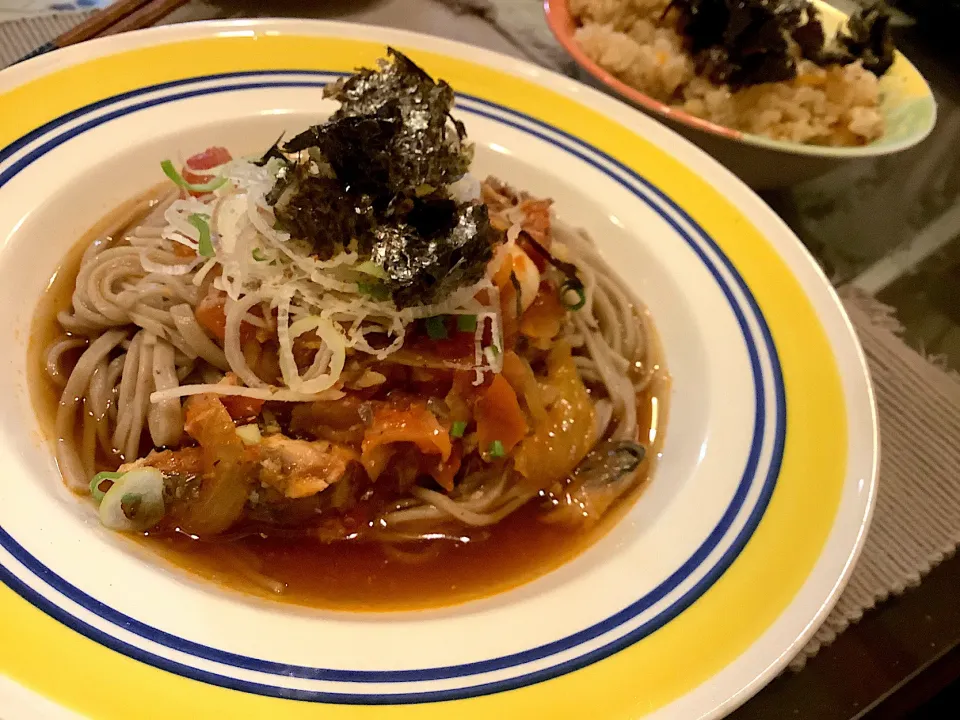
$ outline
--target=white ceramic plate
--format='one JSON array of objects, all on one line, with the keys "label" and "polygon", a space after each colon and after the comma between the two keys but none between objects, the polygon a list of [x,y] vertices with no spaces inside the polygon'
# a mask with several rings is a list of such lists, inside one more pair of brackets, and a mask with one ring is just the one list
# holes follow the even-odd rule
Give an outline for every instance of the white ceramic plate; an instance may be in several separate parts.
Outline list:
[{"label": "white ceramic plate", "polygon": [[[740,703],[774,675],[810,636],[840,593],[864,537],[874,497],[877,446],[874,410],[862,354],[835,294],[797,239],[748,189],[689,143],[611,98],[528,64],[468,46],[414,34],[334,23],[243,21],[169,27],[92,42],[0,72],[0,305],[10,309],[0,333],[0,395],[6,399],[0,434],[0,671],[54,703],[96,717],[125,717],[135,707],[157,717],[422,717],[717,717]],[[331,112],[319,89],[330,79],[381,56],[389,43],[458,90],[458,112],[478,148],[474,170],[555,199],[559,216],[590,231],[607,259],[647,302],[659,330],[673,381],[666,443],[652,484],[628,515],[605,537],[563,568],[508,593],[442,610],[378,615],[310,611],[233,594],[174,569],[96,524],[93,509],[64,490],[34,414],[26,383],[26,347],[35,303],[64,252],[106,211],[162,179],[158,161],[220,144],[242,153],[268,146],[282,130],[298,130]],[[24,718],[49,706],[17,693]]]}]

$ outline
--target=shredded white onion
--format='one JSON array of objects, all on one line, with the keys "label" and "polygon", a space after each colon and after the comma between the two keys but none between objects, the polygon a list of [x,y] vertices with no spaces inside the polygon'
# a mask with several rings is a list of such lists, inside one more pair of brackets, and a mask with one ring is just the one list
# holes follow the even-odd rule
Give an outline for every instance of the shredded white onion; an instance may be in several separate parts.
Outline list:
[{"label": "shredded white onion", "polygon": [[225,396],[236,396],[269,401],[294,402],[308,402],[322,400],[326,401],[342,399],[345,394],[341,391],[333,388],[314,393],[303,393],[277,388],[252,388],[219,383],[217,384],[202,384],[186,385],[154,392],[150,396],[150,402],[157,403],[170,399],[202,394],[211,394]]},{"label": "shredded white onion", "polygon": [[[311,244],[295,239],[277,227],[273,207],[266,199],[282,169],[282,163],[271,161],[261,168],[247,160],[237,159],[223,165],[220,171],[230,181],[223,187],[203,197],[175,199],[162,213],[166,223],[160,237],[198,250],[199,232],[190,222],[190,215],[199,214],[208,219],[215,256],[175,266],[144,261],[145,270],[168,276],[192,274],[192,285],[199,288],[213,272],[213,287],[227,294],[224,360],[247,390],[259,391],[247,396],[279,399],[278,391],[307,398],[334,386],[339,380],[348,350],[384,359],[401,349],[406,338],[406,327],[417,320],[446,314],[468,314],[489,319],[498,349],[500,345],[499,296],[489,273],[472,286],[460,288],[441,302],[398,309],[390,298],[379,298],[363,292],[364,284],[385,278],[385,271],[349,248],[323,261],[315,256]],[[273,390],[249,366],[241,346],[240,329],[244,323],[260,328],[272,327],[271,312],[276,311],[280,370],[284,388]],[[293,346],[297,337],[313,330],[321,341],[310,367],[301,373],[294,359]],[[481,321],[475,336],[475,367],[482,372],[497,371],[502,365],[502,357],[485,358],[481,345],[485,321]],[[468,175],[452,188],[453,195],[469,201],[479,197],[479,183]],[[387,345],[367,341],[371,334],[387,337]],[[250,313],[259,304],[263,309],[263,318]],[[487,302],[478,301],[485,291]]]},{"label": "shredded white onion", "polygon": [[184,275],[192,271],[202,260],[202,258],[197,258],[188,263],[176,265],[161,263],[150,260],[147,253],[143,251],[140,254],[140,263],[144,270],[151,273],[157,273],[170,276],[179,276]]}]

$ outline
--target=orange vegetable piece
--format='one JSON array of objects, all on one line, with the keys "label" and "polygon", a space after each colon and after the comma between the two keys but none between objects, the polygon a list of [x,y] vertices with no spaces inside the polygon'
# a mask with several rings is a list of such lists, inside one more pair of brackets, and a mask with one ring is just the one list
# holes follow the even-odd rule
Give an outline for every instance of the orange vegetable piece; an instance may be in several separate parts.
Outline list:
[{"label": "orange vegetable piece", "polygon": [[250,422],[256,419],[259,415],[265,400],[239,396],[222,396],[220,399],[230,416],[235,421],[239,421]]},{"label": "orange vegetable piece", "polygon": [[376,481],[379,476],[385,470],[395,454],[396,448],[389,445],[379,445],[363,451],[361,458],[361,463],[371,481]]},{"label": "orange vegetable piece", "polygon": [[544,341],[551,340],[559,334],[566,311],[560,302],[558,291],[549,283],[543,281],[531,306],[525,311],[520,320],[520,330],[522,334],[532,339]]},{"label": "orange vegetable piece", "polygon": [[421,403],[412,403],[406,407],[382,406],[374,414],[371,426],[366,430],[362,444],[361,461],[367,469],[368,464],[376,465],[375,460],[379,454],[372,454],[378,448],[395,443],[407,442],[412,443],[424,454],[441,456],[442,461],[447,461],[452,451],[452,444],[448,431],[442,427],[436,417]]},{"label": "orange vegetable piece", "polygon": [[525,436],[529,429],[526,419],[519,405],[515,391],[502,375],[496,375],[489,387],[485,389],[476,402],[474,413],[476,419],[479,448],[486,456],[492,443],[499,440],[502,444],[505,452],[510,452]]},{"label": "orange vegetable piece", "polygon": [[538,423],[533,433],[522,442],[514,455],[514,466],[531,489],[543,489],[569,476],[595,443],[594,408],[587,390],[579,376],[569,346],[565,343],[557,343],[548,357],[548,375],[546,384],[556,390],[559,398],[549,409],[545,419]]},{"label": "orange vegetable piece", "polygon": [[540,389],[532,369],[528,362],[511,350],[504,354],[502,375],[511,384],[519,399],[522,399],[528,412],[535,424],[540,422],[546,417],[546,413]]},{"label": "orange vegetable piece", "polygon": [[196,320],[211,336],[222,343],[225,339],[226,322],[225,307],[226,294],[212,289],[202,298],[195,311]]},{"label": "orange vegetable piece", "polygon": [[549,250],[552,241],[551,230],[550,208],[553,203],[552,199],[527,198],[521,202],[519,207],[525,212],[525,218],[521,227],[546,249]]},{"label": "orange vegetable piece", "polygon": [[257,474],[257,451],[253,448],[248,450],[236,432],[236,427],[222,402],[214,395],[197,395],[186,403],[185,431],[198,442],[203,451],[203,476],[198,495],[193,501],[174,507],[175,520],[184,531],[199,535],[216,535],[226,530],[241,517],[253,481]]},{"label": "orange vegetable piece", "polygon": [[[225,307],[227,294],[212,287],[199,303],[195,311],[196,320],[213,338],[219,340],[222,344],[225,340],[226,322]],[[241,342],[248,342],[254,340],[256,336],[256,328],[248,322],[241,322],[240,329],[240,336]]]},{"label": "orange vegetable piece", "polygon": [[179,475],[185,477],[197,477],[203,472],[203,450],[199,447],[187,447],[177,450],[152,451],[144,460],[123,466],[122,471],[140,466],[151,467],[158,469],[165,475]]},{"label": "orange vegetable piece", "polygon": [[173,254],[178,257],[194,259],[198,254],[193,249],[179,242],[175,242],[173,245]]},{"label": "orange vegetable piece", "polygon": [[462,452],[460,443],[454,443],[449,458],[445,461],[441,460],[433,462],[429,465],[427,471],[437,482],[443,489],[450,493],[454,488],[454,479],[462,464]]}]

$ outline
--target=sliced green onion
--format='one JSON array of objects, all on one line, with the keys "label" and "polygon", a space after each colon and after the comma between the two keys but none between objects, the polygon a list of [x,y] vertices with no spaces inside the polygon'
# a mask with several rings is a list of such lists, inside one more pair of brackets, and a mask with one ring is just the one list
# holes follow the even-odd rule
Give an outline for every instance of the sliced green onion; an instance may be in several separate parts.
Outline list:
[{"label": "sliced green onion", "polygon": [[493,356],[495,357],[499,356],[500,352],[500,348],[495,345],[493,345],[489,347],[489,348]]},{"label": "sliced green onion", "polygon": [[[105,494],[110,488],[114,482],[122,477],[124,473],[105,471],[96,474],[90,482],[90,491],[91,495],[98,504],[101,502]],[[110,485],[105,490],[100,488],[100,484],[106,480],[110,481]]]},{"label": "sliced green onion", "polygon": [[360,263],[354,266],[353,269],[359,272],[381,279],[387,279],[388,275],[382,267],[373,262],[368,260]]},{"label": "sliced green onion", "polygon": [[204,257],[212,257],[214,254],[214,249],[212,245],[209,225],[208,222],[208,216],[196,213],[188,216],[188,222],[199,231],[198,254]]},{"label": "sliced green onion", "polygon": [[358,282],[357,285],[358,291],[363,294],[367,295],[376,300],[386,300],[390,295],[389,290],[383,285],[379,283],[370,283]]},{"label": "sliced green onion", "polygon": [[445,316],[434,316],[425,319],[427,332],[429,337],[434,340],[440,340],[449,338],[446,326],[446,320]]},{"label": "sliced green onion", "polygon": [[154,467],[141,467],[128,472],[118,479],[105,494],[100,504],[99,516],[102,524],[110,529],[125,532],[143,532],[153,527],[163,518],[165,511],[163,494],[164,490],[164,481],[162,473]]},{"label": "sliced green onion", "polygon": [[175,168],[172,162],[168,159],[161,162],[161,167],[165,175],[178,186],[190,192],[203,193],[212,192],[225,184],[228,180],[226,177],[220,176],[206,183],[198,184],[190,183],[183,178]]},{"label": "sliced green onion", "polygon": [[266,257],[263,252],[261,248],[255,248],[252,252],[252,256],[255,261],[262,262],[266,261]]},{"label": "sliced green onion", "polygon": [[457,326],[459,331],[464,332],[475,332],[478,324],[478,320],[476,315],[457,315]]},{"label": "sliced green onion", "polygon": [[[586,301],[585,291],[583,285],[577,280],[568,280],[561,285],[559,293],[561,302],[566,309],[573,311],[578,311],[585,305]],[[570,293],[576,293],[577,297],[576,302],[571,302]]]},{"label": "sliced green onion", "polygon": [[143,503],[143,496],[139,493],[125,493],[121,499],[121,511],[128,520],[134,520],[137,516]]},{"label": "sliced green onion", "polygon": [[490,443],[489,450],[489,454],[491,458],[501,458],[505,457],[506,453],[502,441],[498,440],[495,440]]},{"label": "sliced green onion", "polygon": [[452,425],[450,433],[452,437],[457,438],[462,438],[465,433],[467,425],[466,421],[455,421]]}]

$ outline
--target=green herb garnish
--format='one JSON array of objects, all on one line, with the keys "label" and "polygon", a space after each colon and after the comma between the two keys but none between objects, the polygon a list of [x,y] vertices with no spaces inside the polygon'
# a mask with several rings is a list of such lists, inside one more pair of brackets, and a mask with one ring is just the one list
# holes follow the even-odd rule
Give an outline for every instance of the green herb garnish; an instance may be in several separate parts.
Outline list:
[{"label": "green herb garnish", "polygon": [[455,421],[452,425],[450,435],[455,438],[462,438],[465,433],[467,425],[466,421]]},{"label": "green herb garnish", "polygon": [[429,337],[434,340],[441,340],[449,338],[446,325],[446,318],[443,316],[433,316],[435,317],[430,317],[425,320],[426,328]]},{"label": "green herb garnish", "polygon": [[266,257],[263,252],[260,248],[255,248],[252,252],[252,256],[255,261],[262,262],[266,261]]},{"label": "green herb garnish", "polygon": [[389,298],[390,294],[389,290],[383,285],[379,283],[372,283],[358,282],[357,284],[358,292],[367,295],[376,300],[385,300]]},{"label": "green herb garnish", "polygon": [[371,261],[364,261],[354,266],[353,269],[359,272],[381,279],[388,279],[388,274],[384,271],[382,267]]},{"label": "green herb garnish", "polygon": [[[564,307],[572,311],[577,311],[584,307],[586,300],[585,291],[583,285],[576,281],[568,279],[561,286],[559,292],[561,302]],[[571,293],[575,293],[577,297],[577,302],[571,302],[569,297]]]},{"label": "green herb garnish", "polygon": [[196,213],[188,216],[188,222],[199,231],[198,254],[204,257],[212,257],[214,254],[214,249],[211,240],[210,230],[208,222],[208,216]]},{"label": "green herb garnish", "polygon": [[[122,477],[123,473],[115,472],[105,471],[96,474],[90,482],[90,491],[91,495],[97,503],[101,502],[106,492],[108,491],[115,481]],[[106,481],[110,482],[104,489],[100,485]]]},{"label": "green herb garnish", "polygon": [[478,319],[476,315],[457,315],[457,327],[460,332],[475,332],[478,324]]},{"label": "green herb garnish", "polygon": [[129,520],[135,519],[143,501],[143,496],[139,493],[127,493],[122,496],[120,506],[125,517]]},{"label": "green herb garnish", "polygon": [[495,440],[490,443],[489,450],[489,454],[491,458],[501,458],[505,457],[506,453],[502,441],[498,440]]},{"label": "green herb garnish", "polygon": [[226,177],[220,176],[206,183],[198,184],[190,183],[184,179],[176,169],[170,160],[165,160],[161,162],[161,167],[165,175],[178,186],[190,192],[201,193],[211,192],[224,185],[227,181]]}]

